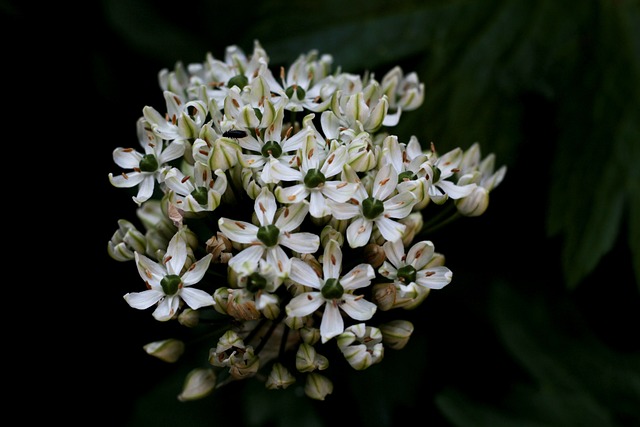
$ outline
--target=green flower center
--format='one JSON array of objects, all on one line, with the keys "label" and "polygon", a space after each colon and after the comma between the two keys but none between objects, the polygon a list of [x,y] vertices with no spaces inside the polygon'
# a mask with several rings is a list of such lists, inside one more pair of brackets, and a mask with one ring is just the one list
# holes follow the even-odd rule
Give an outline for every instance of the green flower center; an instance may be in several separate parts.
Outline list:
[{"label": "green flower center", "polygon": [[294,85],[289,87],[285,90],[286,96],[290,99],[292,99],[294,94],[296,95],[296,96],[299,100],[303,100],[306,94],[305,90],[301,87],[297,85]]},{"label": "green flower center", "polygon": [[268,247],[274,247],[278,242],[280,231],[275,225],[267,225],[265,226],[261,226],[258,230],[257,234],[257,238],[264,244]]},{"label": "green flower center", "polygon": [[234,86],[238,86],[241,90],[242,89],[247,85],[249,84],[248,79],[245,75],[241,74],[233,77],[228,81],[227,86],[230,88]]},{"label": "green flower center", "polygon": [[268,157],[270,155],[274,157],[275,158],[279,158],[282,153],[282,149],[278,143],[274,141],[267,141],[262,148],[261,153],[264,157]]},{"label": "green flower center", "polygon": [[379,200],[372,197],[370,197],[362,201],[362,210],[363,214],[367,219],[372,220],[376,218],[384,212],[384,207],[383,202]]},{"label": "green flower center", "polygon": [[406,180],[414,180],[418,177],[411,171],[403,171],[405,172],[401,172],[398,176],[398,183],[400,183]]},{"label": "green flower center", "polygon": [[267,280],[261,275],[257,272],[255,272],[248,276],[246,285],[246,289],[251,292],[255,293],[265,288],[267,284]]},{"label": "green flower center", "polygon": [[208,202],[208,191],[206,187],[198,187],[192,191],[191,194],[194,198],[199,204],[204,205]]},{"label": "green flower center", "polygon": [[344,289],[337,278],[331,278],[326,280],[324,285],[321,290],[323,297],[327,299],[337,299],[341,298],[344,293]]},{"label": "green flower center", "polygon": [[402,267],[397,270],[397,277],[402,281],[407,284],[410,283],[415,282],[416,276],[416,270],[413,266],[409,265],[407,265]]},{"label": "green flower center", "polygon": [[314,168],[315,169],[310,169],[307,173],[304,178],[304,183],[307,188],[316,188],[325,183],[326,182],[326,178],[323,173],[318,170]]},{"label": "green flower center", "polygon": [[182,282],[180,277],[172,274],[173,275],[168,275],[163,278],[160,283],[162,287],[165,294],[168,295],[175,295],[182,286]]},{"label": "green flower center", "polygon": [[154,154],[145,154],[141,160],[139,164],[139,167],[142,172],[155,172],[158,168],[158,162]]},{"label": "green flower center", "polygon": [[441,175],[441,171],[438,167],[434,166],[432,167],[433,173],[433,183],[435,183],[439,181]]}]

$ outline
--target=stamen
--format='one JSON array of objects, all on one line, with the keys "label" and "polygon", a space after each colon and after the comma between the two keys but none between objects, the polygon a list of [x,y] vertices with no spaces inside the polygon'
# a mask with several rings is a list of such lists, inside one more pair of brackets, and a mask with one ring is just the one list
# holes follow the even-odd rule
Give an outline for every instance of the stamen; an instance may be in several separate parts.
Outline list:
[{"label": "stamen", "polygon": [[246,227],[243,223],[237,221],[233,223],[241,229],[243,230],[247,228]]},{"label": "stamen", "polygon": [[330,164],[334,161],[335,157],[335,153],[332,153],[330,157],[329,155],[329,159],[328,157],[327,160],[326,160],[328,164]]},{"label": "stamen", "polygon": [[266,212],[266,209],[262,203],[263,202],[259,202],[259,204],[258,204],[261,211],[264,213]]},{"label": "stamen", "polygon": [[121,173],[123,174],[121,174],[123,178],[128,180],[129,178],[127,174],[123,172]]},{"label": "stamen", "polygon": [[295,200],[296,200],[297,196],[293,195],[291,195],[287,197],[288,200],[292,202]]},{"label": "stamen", "polygon": [[381,182],[380,180],[380,185],[385,185],[390,179],[391,178],[387,178],[383,179]]},{"label": "stamen", "polygon": [[429,277],[437,273],[433,271],[428,271],[426,272],[425,273],[425,277]]},{"label": "stamen", "polygon": [[345,187],[345,186],[349,184],[346,182],[342,182],[336,185],[337,190],[338,189]]},{"label": "stamen", "polygon": [[189,176],[185,176],[181,181],[181,183],[183,183],[189,180],[190,178]]},{"label": "stamen", "polygon": [[236,99],[232,98],[232,102],[233,104],[236,108],[240,108],[240,106]]}]

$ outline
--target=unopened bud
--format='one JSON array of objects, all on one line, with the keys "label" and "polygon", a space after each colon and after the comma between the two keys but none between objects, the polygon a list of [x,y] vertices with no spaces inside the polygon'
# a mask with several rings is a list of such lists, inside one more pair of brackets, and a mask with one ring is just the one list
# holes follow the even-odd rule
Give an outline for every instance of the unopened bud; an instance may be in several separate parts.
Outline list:
[{"label": "unopened bud", "polygon": [[178,396],[178,401],[189,401],[203,398],[210,394],[214,389],[216,384],[217,378],[213,369],[207,368],[196,368],[188,373],[183,386],[182,391]]},{"label": "unopened bud", "polygon": [[179,323],[186,327],[193,328],[199,324],[199,312],[190,308],[186,308],[178,315],[178,319]]},{"label": "unopened bud", "polygon": [[474,190],[467,196],[460,199],[455,200],[455,205],[459,213],[468,217],[473,217],[482,215],[487,209],[489,202],[489,191],[481,186],[476,186]]},{"label": "unopened bud", "polygon": [[146,240],[144,236],[131,222],[122,219],[118,221],[118,229],[113,235],[111,239],[108,243],[108,254],[114,259],[118,261],[128,261],[134,259],[134,252],[145,253],[146,245]]},{"label": "unopened bud", "polygon": [[222,314],[228,314],[226,309],[229,296],[229,288],[221,287],[215,290],[213,296],[215,302],[214,309],[218,312]]},{"label": "unopened bud", "polygon": [[185,351],[185,343],[176,339],[167,339],[165,340],[157,341],[149,343],[143,346],[144,350],[150,355],[169,363],[175,363]]},{"label": "unopened bud", "polygon": [[327,395],[333,393],[333,383],[326,377],[322,375],[315,372],[311,372],[313,373],[308,374],[306,378],[304,390],[306,395],[310,398],[318,400],[324,401]]},{"label": "unopened bud", "polygon": [[223,234],[221,232],[217,232],[217,234],[206,241],[206,252],[213,254],[212,261],[215,263],[223,263],[223,258],[227,262],[231,256],[231,252],[233,248],[231,241]]},{"label": "unopened bud", "polygon": [[406,226],[402,239],[404,247],[408,247],[412,243],[415,238],[416,234],[422,230],[424,223],[422,212],[414,212],[402,219],[398,221]]},{"label": "unopened bud", "polygon": [[378,244],[374,243],[368,243],[363,249],[363,256],[365,262],[370,264],[375,270],[382,265],[386,258],[385,252],[382,246]]},{"label": "unopened bud", "polygon": [[296,369],[300,372],[311,372],[316,370],[324,370],[329,366],[329,362],[327,358],[319,354],[314,347],[305,343],[301,343],[296,354]]},{"label": "unopened bud", "polygon": [[310,327],[306,327],[306,326],[299,329],[300,336],[303,342],[310,345],[315,345],[319,341],[321,336],[318,328]]},{"label": "unopened bud", "polygon": [[339,231],[330,225],[326,225],[322,230],[320,236],[322,247],[325,247],[330,240],[334,240],[338,242],[341,247],[344,242],[344,234]]},{"label": "unopened bud", "polygon": [[296,380],[286,367],[277,361],[273,366],[267,379],[265,385],[266,388],[271,390],[276,389],[285,389],[294,383]]},{"label": "unopened bud", "polygon": [[383,358],[384,354],[384,348],[382,344],[383,336],[379,328],[366,326],[363,322],[346,328],[343,333],[337,337],[337,345],[350,365],[357,370],[363,370],[369,367],[373,364],[379,363]]},{"label": "unopened bud", "polygon": [[388,347],[397,350],[404,348],[408,341],[414,329],[413,323],[405,320],[393,320],[379,326],[383,336],[383,343]]}]

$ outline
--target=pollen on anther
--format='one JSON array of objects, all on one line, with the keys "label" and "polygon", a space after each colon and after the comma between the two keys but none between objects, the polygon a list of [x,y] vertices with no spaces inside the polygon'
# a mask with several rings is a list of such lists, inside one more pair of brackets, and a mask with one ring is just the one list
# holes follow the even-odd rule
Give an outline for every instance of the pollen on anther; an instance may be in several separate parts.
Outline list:
[{"label": "pollen on anther", "polygon": [[293,195],[291,195],[286,198],[290,201],[292,201],[296,200],[297,196]]},{"label": "pollen on anther", "polygon": [[437,274],[433,271],[428,271],[426,272],[425,273],[425,277],[429,277],[435,274]]},{"label": "pollen on anther", "polygon": [[236,227],[237,226],[243,230],[247,227],[242,223],[237,221],[233,223],[235,223]]},{"label": "pollen on anther", "polygon": [[190,178],[189,176],[185,176],[181,181],[181,183],[187,182]]},{"label": "pollen on anther", "polygon": [[266,208],[264,206],[261,202],[259,202],[259,206],[260,210],[264,213],[266,212]]},{"label": "pollen on anther", "polygon": [[384,185],[391,179],[389,178],[385,178],[384,180],[380,181],[380,185]]}]

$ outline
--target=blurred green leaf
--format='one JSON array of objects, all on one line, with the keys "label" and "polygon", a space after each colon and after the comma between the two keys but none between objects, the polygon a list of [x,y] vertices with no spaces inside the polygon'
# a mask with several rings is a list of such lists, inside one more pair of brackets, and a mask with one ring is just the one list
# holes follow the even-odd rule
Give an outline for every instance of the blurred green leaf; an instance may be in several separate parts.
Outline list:
[{"label": "blurred green leaf", "polygon": [[[568,71],[573,78],[562,77],[561,81],[566,83],[564,87],[557,87],[563,102],[559,104],[559,139],[554,161],[553,181],[550,197],[548,230],[551,235],[560,234],[564,236],[563,261],[567,285],[573,288],[596,267],[601,258],[610,251],[628,221],[630,230],[638,230],[640,217],[632,205],[638,191],[638,177],[637,166],[640,162],[640,151],[636,148],[640,142],[640,4],[631,1],[618,2],[600,1],[588,20],[589,32]],[[631,244],[636,272],[640,271],[640,254],[637,239]],[[640,274],[635,278],[640,288]]]},{"label": "blurred green leaf", "polygon": [[[532,382],[518,383],[508,393],[492,401],[483,403],[483,398],[473,397],[455,389],[449,389],[438,396],[437,403],[446,416],[458,426],[482,426],[525,425],[565,426],[572,425],[603,427],[607,426],[638,425],[640,421],[640,360],[636,354],[617,353],[593,337],[572,304],[559,295],[529,294],[501,282],[493,286],[491,310],[496,328],[506,347],[531,376]],[[555,298],[549,305],[549,297]]]}]

